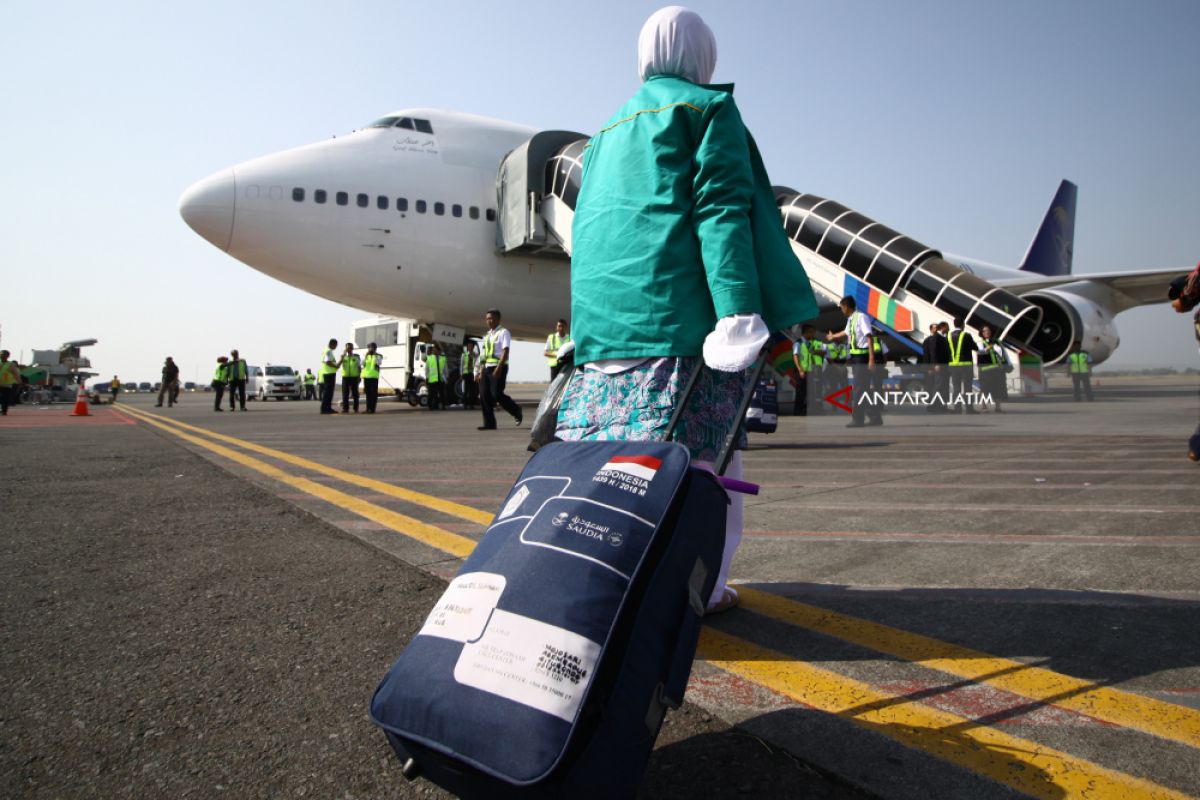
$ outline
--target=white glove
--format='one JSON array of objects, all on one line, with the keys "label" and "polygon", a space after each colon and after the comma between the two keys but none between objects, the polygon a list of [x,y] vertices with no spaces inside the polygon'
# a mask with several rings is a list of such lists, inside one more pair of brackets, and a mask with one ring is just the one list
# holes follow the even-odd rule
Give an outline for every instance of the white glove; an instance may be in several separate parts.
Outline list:
[{"label": "white glove", "polygon": [[770,334],[762,318],[757,314],[739,314],[726,317],[718,321],[713,331],[706,337],[703,347],[703,356],[707,366],[718,371],[729,372],[738,372],[746,369],[752,364],[768,339]]}]

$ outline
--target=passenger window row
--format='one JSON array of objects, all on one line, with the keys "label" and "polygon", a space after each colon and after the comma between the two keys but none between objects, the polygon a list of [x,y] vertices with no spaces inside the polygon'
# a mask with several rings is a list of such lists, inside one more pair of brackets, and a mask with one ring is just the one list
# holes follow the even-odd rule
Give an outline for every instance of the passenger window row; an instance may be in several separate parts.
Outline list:
[{"label": "passenger window row", "polygon": [[[387,196],[377,195],[374,204],[378,210],[389,210],[393,200]],[[366,208],[371,207],[371,197],[365,193],[357,193],[354,199],[357,207]],[[350,193],[343,191],[339,191],[334,194],[334,202],[340,206],[347,206],[350,202]],[[397,197],[394,201],[396,211],[403,213],[409,211],[409,199],[404,197]],[[328,192],[323,189],[313,190],[313,201],[318,204],[325,204],[328,200]],[[306,190],[300,186],[292,189],[292,198],[294,202],[305,202]],[[481,219],[481,209],[476,206],[470,206],[465,209],[468,217],[473,220]],[[425,214],[429,209],[426,200],[416,200],[413,205],[417,214]],[[433,214],[439,216],[445,216],[447,208],[445,203],[439,201],[433,203]],[[464,206],[453,203],[450,207],[451,217],[460,218],[464,217]],[[482,213],[487,222],[494,222],[496,218],[495,209],[488,208]]]}]

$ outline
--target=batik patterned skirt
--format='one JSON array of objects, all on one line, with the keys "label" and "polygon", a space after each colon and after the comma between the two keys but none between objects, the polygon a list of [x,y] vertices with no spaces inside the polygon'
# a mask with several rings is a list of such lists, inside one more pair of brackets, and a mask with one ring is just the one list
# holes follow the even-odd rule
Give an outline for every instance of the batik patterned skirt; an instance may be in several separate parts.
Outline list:
[{"label": "batik patterned skirt", "polygon": [[[692,372],[700,362],[699,358],[664,357],[651,360],[620,373],[609,375],[597,370],[579,369],[566,389],[559,412],[556,437],[565,441],[662,440],[671,417]],[[728,373],[704,368],[673,437],[690,451],[693,461],[713,462],[733,426],[745,387],[746,372]],[[743,432],[741,446],[745,443]]]}]

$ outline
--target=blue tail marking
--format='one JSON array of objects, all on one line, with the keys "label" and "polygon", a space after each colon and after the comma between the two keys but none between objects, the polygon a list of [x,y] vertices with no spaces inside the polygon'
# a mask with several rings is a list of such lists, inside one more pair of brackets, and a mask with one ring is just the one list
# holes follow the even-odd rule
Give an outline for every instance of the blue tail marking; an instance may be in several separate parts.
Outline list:
[{"label": "blue tail marking", "polygon": [[1019,269],[1023,271],[1049,276],[1071,275],[1072,271],[1073,247],[1077,186],[1069,181],[1063,180],[1037,232]]}]

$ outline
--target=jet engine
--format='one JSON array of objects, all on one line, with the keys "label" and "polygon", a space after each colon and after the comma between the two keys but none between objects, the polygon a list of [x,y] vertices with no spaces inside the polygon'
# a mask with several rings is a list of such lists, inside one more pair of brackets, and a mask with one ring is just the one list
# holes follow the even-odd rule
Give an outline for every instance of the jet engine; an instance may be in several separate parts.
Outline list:
[{"label": "jet engine", "polygon": [[1083,350],[1089,353],[1095,364],[1106,360],[1118,346],[1120,338],[1111,313],[1095,302],[1078,294],[1060,289],[1043,289],[1024,294],[1020,297],[1043,310],[1039,331],[1029,342],[1041,354],[1045,364],[1063,363],[1074,341],[1080,341]]}]

